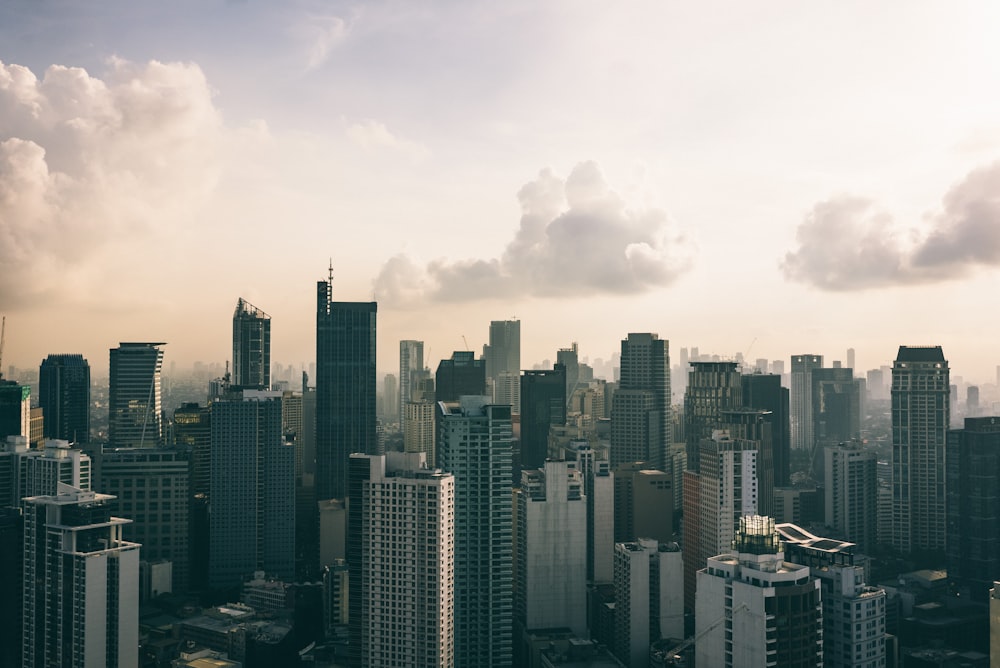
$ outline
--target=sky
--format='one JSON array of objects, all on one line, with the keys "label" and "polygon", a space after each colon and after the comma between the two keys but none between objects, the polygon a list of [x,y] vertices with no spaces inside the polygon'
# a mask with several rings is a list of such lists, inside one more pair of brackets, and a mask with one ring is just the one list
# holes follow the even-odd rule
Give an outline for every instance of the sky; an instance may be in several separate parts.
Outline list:
[{"label": "sky", "polygon": [[378,301],[378,368],[398,370],[398,340],[423,339],[429,366],[456,350],[482,350],[490,320],[520,319],[525,369],[577,341],[581,357],[608,359],[628,332],[653,332],[668,340],[675,361],[682,346],[727,356],[780,359],[807,352],[841,360],[853,346],[860,370],[890,363],[899,345],[942,345],[954,374],[975,382],[996,382],[1000,319],[1000,74],[1000,5],[990,2],[722,2],[456,1],[286,2],[190,0],[173,2],[14,0],[0,4],[0,310],[7,318],[3,366],[36,367],[49,352],[83,353],[98,374],[107,369],[108,349],[123,341],[166,341],[166,362],[223,362],[231,356],[231,317],[240,296],[272,316],[272,361],[300,364],[315,357],[315,286],[333,266],[335,300]]}]

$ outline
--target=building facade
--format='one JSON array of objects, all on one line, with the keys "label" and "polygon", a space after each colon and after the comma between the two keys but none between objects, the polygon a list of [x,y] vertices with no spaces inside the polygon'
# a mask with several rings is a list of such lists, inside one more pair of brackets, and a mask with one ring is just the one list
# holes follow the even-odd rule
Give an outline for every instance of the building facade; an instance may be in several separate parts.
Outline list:
[{"label": "building facade", "polygon": [[824,448],[825,500],[825,523],[869,554],[876,548],[878,540],[878,486],[876,453],[871,450],[865,450],[858,441]]},{"label": "building facade", "polygon": [[669,343],[654,333],[629,333],[626,339],[621,341],[621,369],[618,388],[612,401],[611,422],[611,460],[613,468],[622,462],[647,461],[660,470],[669,472],[668,448],[672,440],[670,426],[672,422]]},{"label": "building facade", "polygon": [[91,382],[89,363],[80,354],[49,354],[39,367],[39,406],[43,409],[44,431],[45,438],[66,440],[71,442],[84,443],[89,442]]},{"label": "building facade", "polygon": [[650,645],[658,640],[671,638],[679,640],[684,637],[683,580],[683,564],[680,549],[676,543],[661,543],[653,539],[642,538],[636,541],[615,544],[614,554],[615,614],[614,652],[620,661],[631,668],[647,668],[650,664]]},{"label": "building facade", "polygon": [[687,465],[690,470],[700,472],[700,452],[702,439],[711,438],[713,431],[721,428],[721,411],[739,409],[743,405],[742,396],[742,380],[736,362],[709,362],[691,361],[684,401],[684,430],[687,454]]},{"label": "building facade", "polygon": [[270,316],[257,307],[239,297],[233,317],[232,382],[234,386],[244,388],[266,390],[270,389],[270,349],[271,321]]},{"label": "building facade", "polygon": [[556,364],[553,370],[535,370],[525,371],[521,378],[521,416],[520,465],[521,469],[537,469],[543,465],[547,455],[550,427],[566,425],[566,369],[562,364]]},{"label": "building facade", "polygon": [[163,357],[162,343],[140,342],[123,342],[116,348],[110,349],[109,412],[109,446],[120,448],[154,447],[162,443],[163,436],[161,392],[162,383],[161,376]]},{"label": "building facade", "polygon": [[812,394],[813,389],[812,370],[823,368],[823,356],[812,354],[793,355],[791,359],[790,404],[791,438],[791,448],[812,452],[814,445],[813,399]]}]

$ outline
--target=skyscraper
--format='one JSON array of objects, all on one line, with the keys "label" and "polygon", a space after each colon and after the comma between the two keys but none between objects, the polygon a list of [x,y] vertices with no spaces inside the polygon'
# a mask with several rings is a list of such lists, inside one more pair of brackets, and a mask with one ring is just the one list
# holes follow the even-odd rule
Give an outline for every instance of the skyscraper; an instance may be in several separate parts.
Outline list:
[{"label": "skyscraper", "polygon": [[82,668],[131,668],[139,664],[138,604],[139,584],[139,545],[124,540],[122,530],[129,521],[110,516],[109,496],[60,484],[57,495],[25,498],[24,529],[23,668],[40,668],[44,666],[78,666]]},{"label": "skyscraper", "polygon": [[814,447],[819,447],[859,439],[862,419],[862,403],[861,382],[853,377],[853,369],[849,368],[812,369],[811,375],[812,389],[812,426]]},{"label": "skyscraper", "polygon": [[743,404],[741,376],[737,368],[737,362],[706,362],[692,361],[684,403],[685,433],[688,468],[696,472],[700,470],[700,452],[702,440],[711,438],[713,431],[721,428],[721,411],[740,408]]},{"label": "skyscraper", "polygon": [[683,580],[682,556],[677,543],[663,543],[645,537],[633,542],[618,543],[614,545],[615,605],[615,653],[624,664],[633,668],[644,668],[650,665],[650,645],[661,639],[680,639],[684,637]]},{"label": "skyscraper", "polygon": [[316,460],[317,464],[316,485],[318,499],[345,498],[347,491],[347,465],[350,453],[376,454],[378,448],[376,432],[376,327],[377,302],[333,302],[332,268],[328,280],[317,282]]},{"label": "skyscraper", "polygon": [[125,342],[110,350],[109,421],[109,446],[114,447],[153,447],[162,443],[161,392],[161,375],[163,352],[161,348],[165,343]]},{"label": "skyscraper", "polygon": [[439,363],[435,377],[435,397],[437,401],[458,401],[462,395],[482,396],[486,389],[485,360],[475,358],[471,351],[455,351],[450,359],[442,359]]},{"label": "skyscraper", "polygon": [[233,316],[233,344],[232,351],[233,373],[233,385],[240,388],[270,390],[270,347],[271,321],[269,315],[240,297]]},{"label": "skyscraper", "polygon": [[89,440],[90,420],[90,368],[87,360],[78,354],[51,354],[40,364],[39,375],[39,406],[43,409],[44,433],[45,438],[66,440],[84,444]]},{"label": "skyscraper", "polygon": [[489,343],[485,350],[485,371],[487,379],[495,379],[503,372],[519,374],[521,370],[520,339],[520,320],[507,320],[505,321],[491,321],[489,331]]},{"label": "skyscraper", "polygon": [[536,469],[542,467],[547,456],[550,426],[566,425],[566,371],[563,365],[557,364],[553,370],[526,370],[521,377],[521,442],[519,464],[521,469]]},{"label": "skyscraper", "polygon": [[670,426],[672,422],[670,379],[669,344],[654,333],[629,333],[626,339],[621,341],[621,367],[620,382],[613,399],[611,418],[611,458],[612,468],[623,462],[648,461],[659,469],[669,473],[668,447],[672,441]]},{"label": "skyscraper", "polygon": [[399,382],[399,411],[405,410],[406,403],[413,400],[413,390],[417,378],[414,374],[420,374],[424,369],[424,341],[412,340],[400,340]]},{"label": "skyscraper", "polygon": [[791,446],[793,450],[802,449],[812,452],[814,445],[812,382],[812,371],[823,367],[823,355],[807,354],[792,356],[791,363],[790,410],[791,426]]},{"label": "skyscraper", "polygon": [[512,661],[513,589],[511,579],[512,545],[512,501],[510,484],[512,467],[513,436],[510,406],[491,405],[486,397],[464,396],[460,403],[438,402],[438,466],[454,475],[455,505],[455,665],[472,667],[510,666]]},{"label": "skyscraper", "polygon": [[0,439],[4,439],[10,436],[22,436],[30,439],[30,418],[31,414],[30,399],[30,386],[22,385],[14,381],[0,379]]},{"label": "skyscraper", "polygon": [[423,467],[423,454],[393,452],[377,456],[354,454],[350,456],[348,533],[358,538],[349,542],[349,657],[351,666],[436,666],[442,668],[471,664],[456,663],[454,638],[455,610],[455,478],[449,473]]},{"label": "skyscraper", "polygon": [[870,554],[877,546],[878,486],[876,451],[863,449],[858,441],[824,448],[825,502],[825,523],[838,531],[840,535],[859,545],[863,551]]},{"label": "skyscraper", "polygon": [[789,390],[781,385],[781,376],[777,374],[750,374],[741,376],[742,388],[742,404],[749,408],[769,411],[773,444],[773,475],[775,487],[788,486],[790,471],[790,441]]},{"label": "skyscraper", "polygon": [[945,514],[945,445],[950,416],[950,392],[949,369],[940,346],[928,347],[900,346],[892,371],[892,447],[893,523],[892,546],[907,554],[915,550],[943,551],[945,547],[946,525]]},{"label": "skyscraper", "polygon": [[244,577],[259,569],[282,579],[292,580],[295,572],[295,502],[294,447],[284,442],[281,427],[281,396],[279,392],[244,390],[242,396],[218,400],[211,404],[210,545],[209,582],[212,587],[227,587],[241,582]]},{"label": "skyscraper", "polygon": [[566,460],[574,463],[577,469],[582,475],[587,504],[587,577],[589,582],[611,582],[613,578],[613,555],[615,520],[615,477],[606,458],[606,450],[598,451],[593,448],[585,441],[571,441],[564,450]]}]

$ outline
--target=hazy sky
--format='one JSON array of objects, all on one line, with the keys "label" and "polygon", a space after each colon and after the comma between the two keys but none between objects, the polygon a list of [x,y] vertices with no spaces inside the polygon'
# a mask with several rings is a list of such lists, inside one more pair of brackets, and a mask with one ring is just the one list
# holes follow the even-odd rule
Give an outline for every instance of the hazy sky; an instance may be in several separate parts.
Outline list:
[{"label": "hazy sky", "polygon": [[166,361],[223,361],[231,355],[231,315],[240,296],[272,315],[272,360],[308,363],[315,355],[315,285],[333,261],[336,299],[379,301],[379,368],[393,370],[401,338],[425,339],[431,364],[466,345],[480,351],[491,319],[520,318],[524,367],[578,340],[582,356],[608,358],[628,331],[655,331],[679,348],[774,359],[808,351],[841,360],[852,345],[862,370],[891,361],[899,344],[941,344],[955,374],[976,381],[995,380],[1000,310],[1000,11],[996,2],[548,2],[214,2],[80,2],[11,0],[0,4],[0,311],[8,316],[4,365],[35,366],[50,352],[83,352],[97,371],[107,369],[107,349],[127,340],[167,340]]}]

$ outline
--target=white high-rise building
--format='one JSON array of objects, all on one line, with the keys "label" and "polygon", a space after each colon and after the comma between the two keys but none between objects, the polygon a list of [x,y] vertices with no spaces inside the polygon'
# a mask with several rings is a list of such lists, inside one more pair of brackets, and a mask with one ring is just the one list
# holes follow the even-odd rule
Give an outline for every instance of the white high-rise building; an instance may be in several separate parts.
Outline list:
[{"label": "white high-rise building", "polygon": [[421,452],[425,454],[429,466],[436,466],[435,447],[435,420],[434,416],[435,404],[428,402],[410,401],[403,405],[403,416],[404,452]]},{"label": "white high-rise building", "polygon": [[29,497],[24,500],[23,668],[40,668],[44,666],[72,666],[82,668],[132,668],[139,663],[138,605],[139,601],[139,545],[122,539],[122,528],[129,520],[111,517],[108,503],[113,497],[60,484],[55,495]]},{"label": "white high-rise building", "polygon": [[650,665],[650,645],[658,640],[672,638],[677,640],[684,638],[683,561],[679,546],[675,543],[660,543],[655,540],[641,538],[636,541],[616,544],[614,554],[615,610],[615,653],[622,662],[631,668],[645,668]]},{"label": "white high-rise building", "polygon": [[546,461],[543,469],[522,472],[521,487],[516,492],[515,616],[520,636],[535,629],[567,628],[583,639],[587,633],[586,596],[587,586],[587,558],[586,503],[582,477],[573,463],[564,461]]},{"label": "white high-rise building", "polygon": [[50,496],[56,494],[59,482],[86,491],[92,487],[92,462],[87,454],[64,440],[50,439],[45,442],[45,449],[29,449],[27,438],[20,436],[8,436],[0,451],[0,504],[18,507],[22,498],[32,496]]},{"label": "white high-rise building", "polygon": [[455,478],[450,473],[424,468],[424,454],[391,452],[384,455],[352,454],[349,461],[348,484],[349,642],[351,665],[370,666],[434,666],[450,668],[456,665],[454,652]]},{"label": "white high-rise building", "polygon": [[407,403],[414,400],[412,393],[414,388],[415,376],[424,370],[424,346],[423,341],[413,340],[400,340],[399,386],[399,406],[402,411]]},{"label": "white high-rise building", "polygon": [[820,582],[811,576],[809,567],[785,561],[773,519],[768,517],[751,516],[742,518],[732,548],[727,553],[709,558],[697,575],[696,622],[696,665],[717,668],[757,668],[768,666],[787,668],[818,668],[823,665],[823,617]]}]

